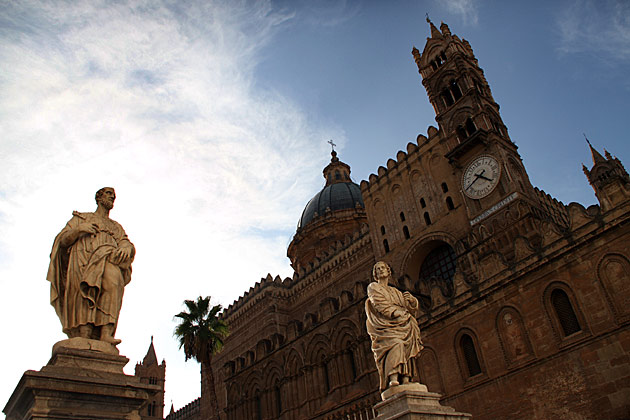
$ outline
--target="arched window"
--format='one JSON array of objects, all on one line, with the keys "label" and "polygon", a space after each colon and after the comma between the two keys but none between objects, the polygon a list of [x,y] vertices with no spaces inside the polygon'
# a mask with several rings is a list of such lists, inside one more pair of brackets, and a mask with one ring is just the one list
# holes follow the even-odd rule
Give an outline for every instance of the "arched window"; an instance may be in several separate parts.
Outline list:
[{"label": "arched window", "polygon": [[446,199],[446,204],[449,211],[454,209],[454,204],[451,197],[449,195]]},{"label": "arched window", "polygon": [[401,211],[400,216],[401,221],[405,222],[403,221],[405,221],[405,216],[403,211],[402,213]]},{"label": "arched window", "polygon": [[422,199],[421,197],[420,201],[421,207],[424,208],[426,207],[426,203],[423,197]]},{"label": "arched window", "polygon": [[481,367],[475,346],[473,339],[467,334],[463,334],[460,339],[460,344],[462,355],[466,364],[468,376],[472,377],[482,373]]},{"label": "arched window", "polygon": [[446,183],[444,181],[441,185],[442,191],[445,193],[449,192],[448,191],[448,187]]},{"label": "arched window", "polygon": [[431,220],[428,212],[425,212],[424,214],[424,218],[426,225],[431,225]]},{"label": "arched window", "polygon": [[383,241],[383,245],[386,253],[388,253],[390,250],[387,239],[386,239],[384,240]]},{"label": "arched window", "polygon": [[427,254],[423,261],[420,269],[419,278],[422,281],[429,284],[436,284],[440,289],[445,297],[452,296],[453,292],[453,277],[456,272],[456,254],[452,247],[446,243],[442,242]]},{"label": "arched window", "polygon": [[404,226],[403,227],[403,232],[405,239],[410,239],[410,235],[408,227],[406,225]]},{"label": "arched window", "polygon": [[384,226],[381,226],[380,229],[382,235],[385,235],[386,231]]},{"label": "arched window", "polygon": [[551,302],[565,338],[566,337],[582,330],[568,295],[562,289],[554,289],[551,294]]}]

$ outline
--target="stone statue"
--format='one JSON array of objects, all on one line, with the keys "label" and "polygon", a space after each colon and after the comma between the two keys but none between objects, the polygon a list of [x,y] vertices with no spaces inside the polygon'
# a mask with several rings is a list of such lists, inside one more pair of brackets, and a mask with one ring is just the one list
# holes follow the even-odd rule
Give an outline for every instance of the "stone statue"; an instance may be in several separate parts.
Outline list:
[{"label": "stone statue", "polygon": [[418,324],[415,315],[418,305],[417,299],[408,292],[402,292],[387,284],[392,277],[390,268],[387,263],[380,261],[373,266],[373,275],[374,281],[367,286],[368,297],[365,306],[367,316],[366,325],[372,344],[372,349],[377,366],[380,379],[380,387],[382,391],[401,384],[409,384],[414,370],[414,359],[423,348]]},{"label": "stone statue", "polygon": [[51,284],[51,292],[50,301],[62,323],[63,332],[70,338],[78,337],[99,340],[115,346],[122,341],[114,338],[123,296],[124,288],[131,280],[131,264],[135,255],[135,249],[120,224],[109,218],[109,212],[113,207],[116,196],[113,188],[105,187],[96,192],[97,210],[93,213],[80,213],[74,210],[73,217],[56,237],[53,245],[47,279]]}]

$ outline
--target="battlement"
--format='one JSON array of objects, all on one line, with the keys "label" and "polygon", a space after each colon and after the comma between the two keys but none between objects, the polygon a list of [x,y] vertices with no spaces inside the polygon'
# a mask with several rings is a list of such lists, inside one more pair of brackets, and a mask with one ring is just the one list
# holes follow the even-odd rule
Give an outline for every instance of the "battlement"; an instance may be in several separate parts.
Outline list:
[{"label": "battlement", "polygon": [[369,175],[368,180],[362,180],[360,184],[362,193],[370,192],[373,189],[378,188],[381,184],[386,183],[389,178],[396,175],[400,165],[404,162],[415,157],[420,153],[420,149],[440,134],[437,128],[433,126],[429,126],[427,132],[429,136],[428,138],[422,134],[418,135],[415,144],[411,142],[407,143],[406,151],[399,150],[396,155],[396,160],[390,158],[387,162],[387,167],[381,166],[377,169],[377,174],[373,173]]},{"label": "battlement", "polygon": [[534,186],[534,191],[536,192],[539,202],[543,209],[546,210],[556,224],[563,227],[569,227],[569,213],[566,206],[560,201],[548,194],[544,191]]},{"label": "battlement", "polygon": [[200,396],[198,398],[185,405],[185,406],[176,411],[171,413],[165,417],[165,420],[191,420],[199,418],[200,404]]},{"label": "battlement", "polygon": [[269,274],[263,278],[225,309],[221,314],[222,319],[238,317],[238,313],[246,310],[262,299],[262,292],[270,288],[275,289],[276,296],[288,297],[308,284],[311,284],[313,280],[319,278],[325,273],[331,270],[352,255],[369,240],[369,229],[367,225],[363,225],[360,231],[356,232],[351,236],[347,234],[343,241],[339,240],[331,245],[327,250],[318,254],[313,261],[308,264],[306,268],[302,268],[299,273],[295,272],[292,278],[281,279],[279,276],[273,277]]}]

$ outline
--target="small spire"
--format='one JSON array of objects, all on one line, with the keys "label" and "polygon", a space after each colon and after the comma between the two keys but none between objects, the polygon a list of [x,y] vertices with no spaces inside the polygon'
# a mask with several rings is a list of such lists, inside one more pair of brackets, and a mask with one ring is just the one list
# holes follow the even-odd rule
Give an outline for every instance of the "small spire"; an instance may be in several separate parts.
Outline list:
[{"label": "small spire", "polygon": [[585,133],[583,133],[584,136],[588,144],[591,151],[593,163],[595,164],[602,163],[606,162],[606,160],[592,145],[587,137]]},{"label": "small spire", "polygon": [[143,360],[142,365],[145,366],[157,365],[157,359],[155,350],[153,342],[153,336],[151,336],[151,342],[146,355],[145,356]]},{"label": "small spire", "polygon": [[440,29],[443,35],[446,36],[451,36],[451,34],[450,29],[446,23],[442,21],[440,27]]},{"label": "small spire", "polygon": [[434,38],[442,38],[442,34],[440,32],[430,19],[428,13],[426,13],[426,20],[428,24],[429,22],[431,33],[431,37]]}]

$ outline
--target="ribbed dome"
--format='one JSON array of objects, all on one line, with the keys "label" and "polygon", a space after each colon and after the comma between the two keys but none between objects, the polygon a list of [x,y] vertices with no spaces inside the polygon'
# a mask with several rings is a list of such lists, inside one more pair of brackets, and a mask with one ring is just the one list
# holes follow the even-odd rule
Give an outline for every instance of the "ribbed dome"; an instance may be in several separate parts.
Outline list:
[{"label": "ribbed dome", "polygon": [[305,226],[317,216],[322,216],[329,209],[332,211],[356,208],[358,206],[364,209],[364,204],[359,186],[352,182],[339,182],[333,183],[326,186],[308,202],[303,212],[298,225],[298,230]]}]

